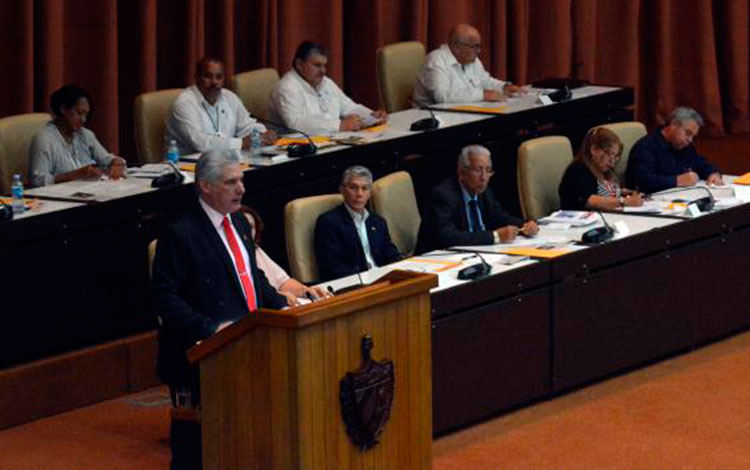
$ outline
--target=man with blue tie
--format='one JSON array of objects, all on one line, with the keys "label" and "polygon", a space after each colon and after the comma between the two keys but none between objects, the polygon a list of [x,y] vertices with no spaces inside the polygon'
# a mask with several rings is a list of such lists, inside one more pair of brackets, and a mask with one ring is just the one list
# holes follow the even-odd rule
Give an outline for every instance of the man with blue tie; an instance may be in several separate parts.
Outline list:
[{"label": "man with blue tie", "polygon": [[[192,407],[201,403],[198,369],[187,362],[186,352],[198,342],[209,337],[240,318],[255,314],[260,307],[281,308],[287,305],[285,298],[270,286],[264,274],[255,264],[255,249],[249,223],[239,210],[244,192],[243,174],[237,153],[229,150],[205,152],[196,164],[196,185],[199,195],[195,204],[179,219],[160,234],[153,266],[152,289],[154,313],[162,320],[159,330],[158,375],[168,385],[174,403],[178,392],[190,395]],[[172,459],[171,470],[200,468],[200,439],[197,430],[188,433],[184,424],[173,422],[171,432]]]},{"label": "man with blue tie", "polygon": [[535,235],[538,231],[538,225],[533,221],[524,221],[505,212],[500,206],[488,185],[490,179],[494,174],[490,152],[487,148],[479,145],[471,145],[463,148],[458,160],[457,177],[446,180],[433,189],[420,228],[416,252],[421,253],[432,250],[448,248],[452,246],[487,245],[513,241],[519,233],[529,236]]}]

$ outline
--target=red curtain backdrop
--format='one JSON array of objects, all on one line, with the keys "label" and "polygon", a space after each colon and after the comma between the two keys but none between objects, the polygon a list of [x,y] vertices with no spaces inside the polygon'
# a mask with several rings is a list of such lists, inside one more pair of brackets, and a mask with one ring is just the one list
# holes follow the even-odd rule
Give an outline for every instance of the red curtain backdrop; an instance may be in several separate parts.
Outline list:
[{"label": "red curtain backdrop", "polygon": [[596,83],[636,87],[636,116],[651,126],[659,123],[676,104],[693,106],[706,116],[708,135],[750,131],[750,0],[257,0],[0,0],[0,62],[6,66],[0,77],[0,117],[46,109],[50,93],[64,83],[75,83],[91,91],[96,111],[90,124],[106,147],[136,161],[132,122],[132,103],[139,93],[165,88],[182,87],[192,83],[194,62],[206,53],[225,58],[228,74],[264,67],[276,67],[282,74],[289,68],[296,45],[305,38],[321,42],[330,48],[329,73],[353,98],[372,107],[379,107],[375,74],[375,51],[380,45],[407,40],[421,40],[430,50],[443,43],[450,28],[459,21],[474,24],[483,35],[482,60],[493,74],[522,84],[542,77],[576,75]]}]

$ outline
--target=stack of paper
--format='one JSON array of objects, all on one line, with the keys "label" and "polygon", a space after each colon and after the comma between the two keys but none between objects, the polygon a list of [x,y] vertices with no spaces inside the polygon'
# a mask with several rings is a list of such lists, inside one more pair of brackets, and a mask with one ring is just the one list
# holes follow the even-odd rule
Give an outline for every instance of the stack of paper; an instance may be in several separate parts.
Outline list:
[{"label": "stack of paper", "polygon": [[581,227],[591,225],[597,222],[599,218],[595,212],[589,211],[565,211],[561,210],[555,212],[544,218],[540,219],[540,222],[551,224],[567,224],[574,227]]}]

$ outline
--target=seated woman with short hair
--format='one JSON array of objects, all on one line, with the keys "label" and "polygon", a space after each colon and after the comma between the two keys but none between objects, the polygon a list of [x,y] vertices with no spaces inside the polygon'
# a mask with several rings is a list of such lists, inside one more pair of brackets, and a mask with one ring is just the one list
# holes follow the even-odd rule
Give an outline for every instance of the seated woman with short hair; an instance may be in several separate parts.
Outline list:
[{"label": "seated woman with short hair", "polygon": [[41,128],[34,137],[29,148],[29,177],[31,185],[35,187],[79,179],[96,179],[106,172],[111,178],[116,179],[124,175],[126,168],[125,160],[108,152],[99,142],[92,131],[84,127],[91,111],[91,98],[87,91],[74,85],[65,85],[53,93],[50,98],[50,106],[54,119]]},{"label": "seated woman with short hair", "polygon": [[622,153],[623,147],[622,143],[617,135],[608,129],[599,127],[589,131],[585,137],[581,149],[574,160],[567,168],[558,189],[562,210],[608,210],[619,209],[625,206],[641,206],[643,202],[642,195],[637,192],[621,187],[614,173],[614,168]]}]

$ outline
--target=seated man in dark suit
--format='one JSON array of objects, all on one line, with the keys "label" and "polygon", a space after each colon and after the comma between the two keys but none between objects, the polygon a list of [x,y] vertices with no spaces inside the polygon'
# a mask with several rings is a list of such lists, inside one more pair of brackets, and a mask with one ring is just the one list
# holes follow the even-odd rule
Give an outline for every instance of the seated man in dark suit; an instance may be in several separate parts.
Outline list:
[{"label": "seated man in dark suit", "polygon": [[535,235],[538,231],[538,225],[533,221],[524,221],[505,212],[500,206],[488,185],[490,179],[494,174],[489,150],[483,146],[472,145],[463,148],[458,160],[457,178],[450,178],[434,188],[420,227],[416,251],[418,253],[455,246],[476,245],[488,245],[504,242],[511,242],[520,233],[529,236]]},{"label": "seated man in dark suit", "polygon": [[678,186],[691,186],[696,184],[699,179],[704,179],[707,184],[723,184],[721,175],[715,167],[696,151],[693,141],[705,121],[697,111],[687,107],[677,107],[670,115],[668,124],[637,141],[630,153],[626,175],[627,187],[646,193],[651,193]]},{"label": "seated man in dark suit", "polygon": [[344,199],[344,203],[320,216],[317,221],[314,236],[315,252],[320,280],[330,280],[340,278],[399,260],[401,256],[390,237],[386,221],[378,215],[367,210],[366,206],[370,198],[372,186],[372,173],[366,168],[359,165],[347,169],[343,174],[340,189]]},{"label": "seated man in dark suit", "polygon": [[[260,307],[281,308],[286,306],[285,298],[277,293],[269,284],[263,272],[257,269],[251,229],[245,217],[238,212],[244,192],[243,174],[237,153],[226,151],[210,151],[202,155],[196,166],[196,185],[200,196],[192,208],[160,235],[153,265],[152,290],[154,311],[160,318],[158,362],[157,370],[161,379],[168,384],[174,402],[178,391],[182,394],[190,393],[192,405],[196,406],[200,401],[199,378],[197,368],[188,364],[186,351],[200,341],[209,337],[239,318],[250,315]],[[200,439],[196,437],[197,431],[185,442],[185,427],[173,422],[171,430],[172,468],[200,468]]]}]

